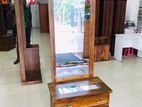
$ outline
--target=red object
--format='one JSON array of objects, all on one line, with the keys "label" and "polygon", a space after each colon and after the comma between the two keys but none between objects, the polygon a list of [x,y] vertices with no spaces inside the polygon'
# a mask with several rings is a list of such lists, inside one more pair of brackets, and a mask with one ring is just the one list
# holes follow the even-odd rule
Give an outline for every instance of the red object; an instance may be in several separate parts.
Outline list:
[{"label": "red object", "polygon": [[37,2],[37,0],[27,0],[27,3],[30,4],[36,4]]},{"label": "red object", "polygon": [[129,56],[134,56],[134,49],[132,48],[125,48],[124,51],[124,56],[126,56],[131,57]]},{"label": "red object", "polygon": [[8,0],[1,0],[2,4],[8,4]]},{"label": "red object", "polygon": [[128,48],[127,51],[127,55],[128,57],[131,56],[131,48]]},{"label": "red object", "polygon": [[127,56],[127,49],[128,48],[124,49],[124,56]]}]

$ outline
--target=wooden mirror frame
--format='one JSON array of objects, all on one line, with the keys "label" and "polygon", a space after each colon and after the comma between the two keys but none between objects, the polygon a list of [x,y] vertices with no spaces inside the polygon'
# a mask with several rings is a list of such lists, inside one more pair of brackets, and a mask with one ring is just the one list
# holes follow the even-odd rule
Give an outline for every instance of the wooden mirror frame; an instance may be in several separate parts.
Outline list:
[{"label": "wooden mirror frame", "polygon": [[89,37],[90,35],[89,39],[90,37],[89,51],[90,55],[89,53],[89,73],[88,75],[83,77],[83,76],[78,77],[80,78],[71,78],[59,81],[56,78],[56,56],[55,52],[56,54],[55,49],[55,32],[54,19],[54,15],[53,0],[49,0],[48,2],[49,6],[48,4],[49,8],[49,14],[50,30],[50,38],[51,54],[51,66],[52,82],[61,82],[71,80],[85,78],[90,78],[94,76],[94,47],[95,41],[94,43],[95,39],[95,28],[96,12],[95,14],[96,8],[96,0],[91,0],[91,11],[90,26]]}]

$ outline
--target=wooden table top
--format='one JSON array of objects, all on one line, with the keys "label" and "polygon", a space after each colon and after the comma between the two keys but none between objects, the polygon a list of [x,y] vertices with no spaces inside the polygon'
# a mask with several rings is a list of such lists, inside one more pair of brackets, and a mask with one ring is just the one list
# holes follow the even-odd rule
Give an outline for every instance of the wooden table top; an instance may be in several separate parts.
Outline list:
[{"label": "wooden table top", "polygon": [[71,98],[75,98],[87,96],[97,95],[107,93],[111,93],[112,91],[100,78],[96,77],[93,78],[85,79],[83,79],[74,81],[70,81],[61,83],[50,83],[48,84],[51,96],[56,100],[65,99]]}]

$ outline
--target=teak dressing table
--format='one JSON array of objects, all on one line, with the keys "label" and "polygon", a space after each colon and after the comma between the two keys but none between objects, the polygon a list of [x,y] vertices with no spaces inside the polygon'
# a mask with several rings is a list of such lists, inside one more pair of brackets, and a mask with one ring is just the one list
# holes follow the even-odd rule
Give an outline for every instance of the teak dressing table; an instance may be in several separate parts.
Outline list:
[{"label": "teak dressing table", "polygon": [[[90,35],[89,55],[89,59],[82,58],[83,54],[83,53],[79,47],[82,46],[81,43],[84,44],[81,41],[84,34],[80,28],[82,28],[81,24],[83,19],[82,18],[84,14],[83,11],[85,8],[85,0],[74,0],[74,2],[70,2],[70,0],[49,0],[49,9],[50,31],[50,38],[51,52],[52,78],[52,82],[48,84],[49,89],[50,93],[51,107],[109,107],[109,101],[110,93],[113,91],[98,77],[94,77],[94,53],[95,21],[96,13],[95,15],[96,7],[96,0],[91,0],[91,9],[90,30]],[[79,44],[75,41],[79,39]],[[78,48],[73,48],[76,47]]]}]

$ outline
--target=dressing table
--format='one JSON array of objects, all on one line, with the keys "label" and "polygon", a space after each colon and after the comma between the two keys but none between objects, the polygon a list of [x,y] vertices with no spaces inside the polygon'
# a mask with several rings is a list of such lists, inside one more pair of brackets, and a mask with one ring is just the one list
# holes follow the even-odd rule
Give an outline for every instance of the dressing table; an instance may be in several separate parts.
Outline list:
[{"label": "dressing table", "polygon": [[83,47],[84,33],[80,31],[81,25],[80,26],[80,21],[84,16],[85,0],[73,0],[73,2],[70,2],[70,0],[66,0],[66,2],[63,0],[49,0],[49,10],[50,16],[49,14],[50,26],[50,34],[51,56],[51,66],[52,82],[48,84],[50,95],[51,107],[109,107],[109,103],[110,93],[113,91],[98,77],[94,77],[94,51],[95,23],[95,19],[96,13],[95,15],[96,5],[96,0],[91,0],[91,9],[90,30],[89,28],[90,35],[89,56],[89,58],[87,59],[83,57]]}]

